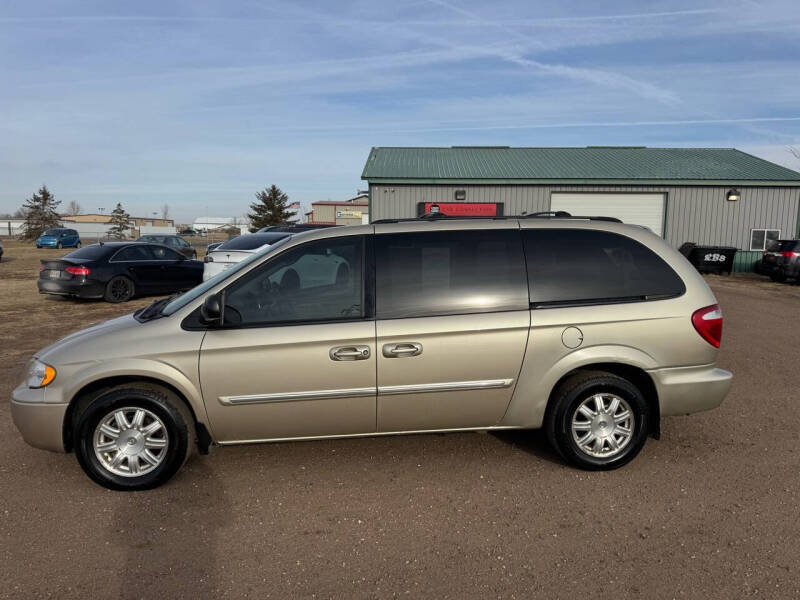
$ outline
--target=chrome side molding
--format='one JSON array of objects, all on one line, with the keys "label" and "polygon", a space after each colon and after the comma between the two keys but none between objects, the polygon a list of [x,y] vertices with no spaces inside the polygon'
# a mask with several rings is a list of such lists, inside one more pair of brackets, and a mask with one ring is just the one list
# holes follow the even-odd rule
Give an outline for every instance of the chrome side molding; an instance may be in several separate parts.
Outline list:
[{"label": "chrome side molding", "polygon": [[355,388],[322,390],[234,396],[222,396],[218,398],[220,403],[226,405],[237,405],[331,399],[346,397],[358,397],[423,393],[431,393],[457,391],[467,391],[506,388],[511,386],[514,380],[509,378],[507,379],[464,381],[406,385]]},{"label": "chrome side molding", "polygon": [[236,396],[223,396],[219,397],[219,403],[227,405],[238,405],[264,403],[287,402],[310,400],[316,400],[347,397],[355,397],[372,396],[377,393],[376,387],[365,387],[363,388],[333,389],[298,392],[288,392],[268,394],[263,394]]},{"label": "chrome side molding", "polygon": [[472,390],[506,388],[512,385],[514,379],[510,379],[483,380],[467,381],[447,382],[428,384],[420,384],[389,386],[380,386],[378,389],[378,395],[390,395],[420,393],[445,392],[450,391],[468,391]]}]

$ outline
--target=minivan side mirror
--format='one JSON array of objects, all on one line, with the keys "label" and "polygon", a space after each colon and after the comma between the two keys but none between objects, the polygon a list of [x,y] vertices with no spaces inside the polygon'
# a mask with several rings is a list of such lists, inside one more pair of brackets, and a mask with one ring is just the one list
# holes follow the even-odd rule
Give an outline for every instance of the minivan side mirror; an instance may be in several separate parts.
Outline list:
[{"label": "minivan side mirror", "polygon": [[223,323],[224,311],[224,297],[222,293],[218,294],[213,294],[206,297],[201,308],[201,316],[204,323],[210,325],[219,326]]}]

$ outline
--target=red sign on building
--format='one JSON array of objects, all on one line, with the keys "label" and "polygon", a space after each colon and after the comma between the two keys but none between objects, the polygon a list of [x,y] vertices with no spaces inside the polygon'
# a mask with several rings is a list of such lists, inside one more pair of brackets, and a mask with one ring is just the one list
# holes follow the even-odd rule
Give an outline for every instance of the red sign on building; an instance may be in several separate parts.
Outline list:
[{"label": "red sign on building", "polygon": [[422,202],[418,204],[418,216],[435,212],[439,212],[448,216],[467,216],[480,217],[503,216],[503,203],[497,203],[430,203],[432,202],[424,203]]}]

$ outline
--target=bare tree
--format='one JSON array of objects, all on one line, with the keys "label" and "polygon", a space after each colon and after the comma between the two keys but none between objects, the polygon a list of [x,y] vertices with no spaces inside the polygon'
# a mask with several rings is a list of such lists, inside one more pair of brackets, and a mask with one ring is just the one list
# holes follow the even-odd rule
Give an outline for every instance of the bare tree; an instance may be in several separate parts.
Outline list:
[{"label": "bare tree", "polygon": [[81,206],[77,201],[73,200],[69,204],[66,213],[66,215],[72,216],[77,215],[81,213]]},{"label": "bare tree", "polygon": [[800,160],[800,147],[788,146],[787,147],[787,151],[791,153],[797,160]]},{"label": "bare tree", "polygon": [[161,213],[162,219],[166,219],[165,220],[169,218],[169,208],[168,204],[165,203],[162,207],[161,209]]}]

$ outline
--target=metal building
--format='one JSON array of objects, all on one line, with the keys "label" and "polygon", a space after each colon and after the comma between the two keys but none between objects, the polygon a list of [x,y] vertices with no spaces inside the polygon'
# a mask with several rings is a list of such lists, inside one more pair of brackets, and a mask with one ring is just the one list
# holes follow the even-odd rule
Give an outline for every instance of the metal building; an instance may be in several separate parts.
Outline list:
[{"label": "metal building", "polygon": [[374,147],[371,151],[361,177],[368,182],[370,219],[407,218],[438,210],[453,215],[514,215],[545,211],[565,210],[573,214],[615,216],[626,222],[647,226],[678,248],[684,242],[737,247],[735,270],[750,270],[763,250],[767,239],[797,238],[800,225],[800,173],[735,149],[618,147],[550,148],[477,147],[425,148]]}]

